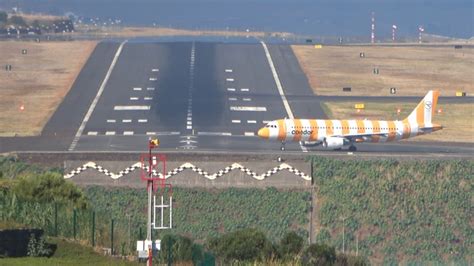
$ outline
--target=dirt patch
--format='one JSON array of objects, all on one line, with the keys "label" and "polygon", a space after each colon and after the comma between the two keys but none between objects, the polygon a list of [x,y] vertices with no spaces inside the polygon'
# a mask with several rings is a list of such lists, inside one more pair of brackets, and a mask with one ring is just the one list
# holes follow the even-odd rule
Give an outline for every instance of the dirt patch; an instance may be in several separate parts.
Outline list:
[{"label": "dirt patch", "polygon": [[[437,113],[433,119],[433,123],[440,124],[444,126],[443,130],[437,131],[431,134],[414,137],[407,141],[418,141],[467,142],[474,143],[474,124],[468,119],[474,116],[474,104],[444,104],[440,103],[437,107]],[[365,102],[365,109],[358,113],[354,107],[357,102],[327,102],[325,105],[332,115],[331,117],[335,119],[358,119],[387,120],[401,120],[407,117],[412,111],[416,107],[416,103],[381,103]],[[397,109],[400,109],[400,115],[397,114]]]},{"label": "dirt patch", "polygon": [[[391,86],[397,88],[397,95],[423,95],[430,89],[440,89],[443,96],[455,96],[455,91],[463,91],[470,95],[474,95],[474,49],[456,49],[452,46],[440,47],[428,47],[418,46],[414,47],[356,46],[327,46],[317,49],[313,46],[293,45],[293,50],[315,93],[321,95],[389,95]],[[343,92],[342,87],[351,87],[353,92]],[[374,68],[379,70],[378,74],[374,74]],[[364,53],[364,57],[360,57],[360,53]]]},{"label": "dirt patch", "polygon": [[[81,69],[94,49],[97,42],[89,41],[65,42],[44,42],[40,43],[19,41],[0,42],[0,64],[2,68],[0,72],[0,136],[29,136],[38,135],[61,101],[68,92]],[[6,71],[5,67],[7,64],[12,66],[11,71]],[[22,49],[26,49],[27,53],[22,55]]]}]

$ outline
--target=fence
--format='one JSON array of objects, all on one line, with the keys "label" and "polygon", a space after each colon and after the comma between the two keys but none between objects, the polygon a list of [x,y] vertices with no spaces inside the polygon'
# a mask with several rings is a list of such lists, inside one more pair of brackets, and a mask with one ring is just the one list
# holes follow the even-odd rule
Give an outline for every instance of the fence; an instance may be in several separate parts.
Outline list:
[{"label": "fence", "polygon": [[8,198],[2,198],[2,205],[0,208],[0,220],[5,222],[12,221],[33,228],[42,228],[47,236],[57,236],[75,240],[93,247],[104,247],[105,252],[115,255],[129,255],[135,253],[136,241],[145,238],[145,221],[143,217],[135,217],[125,214],[121,217],[112,217],[108,214],[95,212],[94,210],[84,209],[76,209],[70,206],[56,203],[40,203],[20,201],[14,197]]}]

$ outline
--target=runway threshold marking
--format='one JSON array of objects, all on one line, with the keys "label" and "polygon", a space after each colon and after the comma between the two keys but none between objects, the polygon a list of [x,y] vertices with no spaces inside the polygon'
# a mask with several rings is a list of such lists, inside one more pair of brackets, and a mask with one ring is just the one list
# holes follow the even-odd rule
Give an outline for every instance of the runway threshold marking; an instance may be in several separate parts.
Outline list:
[{"label": "runway threshold marking", "polygon": [[248,92],[249,90],[249,88],[241,88],[241,91],[244,92]]},{"label": "runway threshold marking", "polygon": [[130,97],[130,100],[135,101],[139,99],[138,97]]},{"label": "runway threshold marking", "polygon": [[107,123],[116,123],[116,120],[114,119],[109,119],[108,118]]},{"label": "runway threshold marking", "polygon": [[147,91],[153,91],[156,89],[153,87],[147,87]]},{"label": "runway threshold marking", "polygon": [[110,136],[110,135],[114,135],[117,133],[114,131],[106,131],[105,135]]},{"label": "runway threshold marking", "polygon": [[233,111],[250,111],[263,112],[267,111],[266,107],[262,107],[246,106],[230,106],[230,110]]},{"label": "runway threshold marking", "polygon": [[[284,93],[283,87],[280,80],[274,64],[268,48],[265,42],[261,41],[262,47],[263,47],[273,76],[279,93],[281,97],[283,104],[289,118],[290,119],[294,119],[294,116],[286,97]],[[307,152],[307,148],[303,146],[300,143],[300,146],[303,152]]]},{"label": "runway threshold marking", "polygon": [[134,87],[133,90],[136,91],[140,91],[143,89],[139,87]]},{"label": "runway threshold marking", "polygon": [[241,123],[241,120],[232,120],[232,123]]},{"label": "runway threshold marking", "polygon": [[235,91],[235,88],[227,88],[227,91]]},{"label": "runway threshold marking", "polygon": [[207,136],[232,136],[232,133],[228,132],[198,132],[198,135]]},{"label": "runway threshold marking", "polygon": [[157,79],[158,78],[151,77],[150,76],[149,81],[156,81]]},{"label": "runway threshold marking", "polygon": [[110,77],[112,70],[113,70],[116,63],[127,40],[124,40],[120,45],[116,52],[107,72],[92,103],[87,112],[72,142],[68,150],[72,152],[75,148],[79,139],[81,136],[86,124],[88,121],[97,104],[100,97]]},{"label": "runway threshold marking", "polygon": [[251,101],[251,98],[243,98],[243,101]]},{"label": "runway threshold marking", "polygon": [[94,131],[90,131],[86,134],[91,136],[95,136],[99,133],[98,132]]},{"label": "runway threshold marking", "polygon": [[150,97],[144,97],[144,100],[152,100],[154,98]]},{"label": "runway threshold marking", "polygon": [[134,135],[134,132],[132,131],[125,131],[124,130],[123,135],[126,135],[131,136],[129,135]]},{"label": "runway threshold marking", "polygon": [[114,110],[117,111],[129,111],[146,110],[150,110],[151,106],[147,105],[126,105],[124,106],[114,106]]}]

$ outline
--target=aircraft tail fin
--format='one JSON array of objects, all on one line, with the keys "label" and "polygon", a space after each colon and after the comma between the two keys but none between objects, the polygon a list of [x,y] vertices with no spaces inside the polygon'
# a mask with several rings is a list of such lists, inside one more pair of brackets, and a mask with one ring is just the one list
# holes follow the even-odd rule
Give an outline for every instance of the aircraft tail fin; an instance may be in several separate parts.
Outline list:
[{"label": "aircraft tail fin", "polygon": [[427,124],[432,124],[432,116],[434,115],[439,95],[439,90],[430,90],[423,99],[412,112],[404,121],[408,121],[414,124],[422,125]]}]

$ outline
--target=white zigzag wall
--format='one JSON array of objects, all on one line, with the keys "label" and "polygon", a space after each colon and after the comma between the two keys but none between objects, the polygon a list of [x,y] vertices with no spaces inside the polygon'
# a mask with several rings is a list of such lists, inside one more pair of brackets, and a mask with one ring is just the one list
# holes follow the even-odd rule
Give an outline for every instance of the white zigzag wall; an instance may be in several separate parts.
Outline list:
[{"label": "white zigzag wall", "polygon": [[[167,179],[188,169],[210,180],[214,180],[218,177],[220,177],[234,170],[238,170],[260,181],[277,173],[283,170],[287,170],[292,173],[310,182],[311,177],[291,166],[285,163],[280,164],[279,166],[275,167],[260,175],[246,167],[245,167],[238,163],[234,163],[231,165],[224,168],[213,174],[211,174],[188,162],[166,173],[164,178]],[[94,169],[101,173],[114,179],[118,179],[123,176],[128,174],[139,168],[143,168],[148,170],[148,166],[142,167],[141,162],[138,162],[121,171],[117,174],[113,173],[94,162],[89,162],[73,170],[64,176],[65,180],[73,177],[88,169]],[[163,178],[163,174],[153,170],[153,175]]]}]

